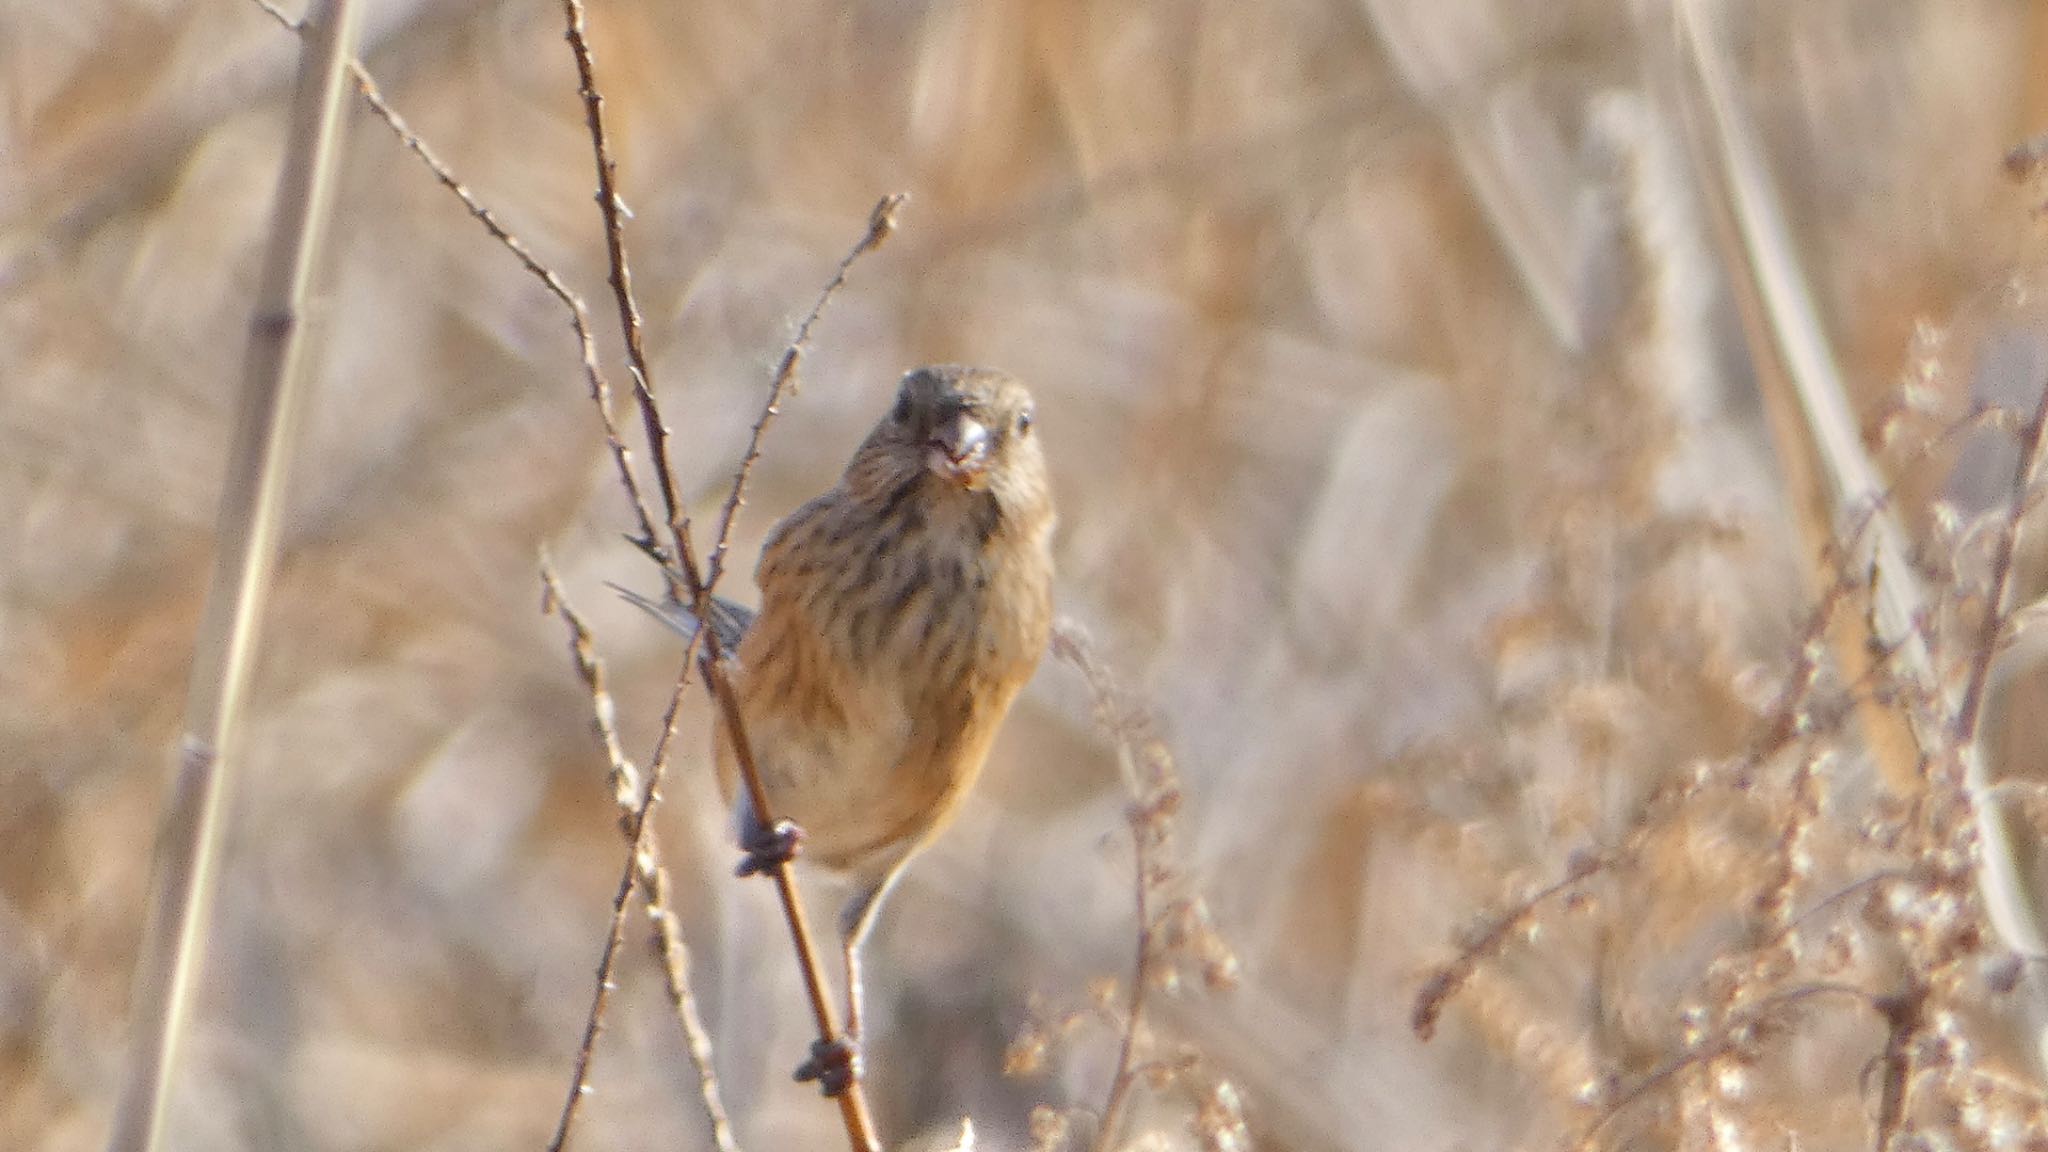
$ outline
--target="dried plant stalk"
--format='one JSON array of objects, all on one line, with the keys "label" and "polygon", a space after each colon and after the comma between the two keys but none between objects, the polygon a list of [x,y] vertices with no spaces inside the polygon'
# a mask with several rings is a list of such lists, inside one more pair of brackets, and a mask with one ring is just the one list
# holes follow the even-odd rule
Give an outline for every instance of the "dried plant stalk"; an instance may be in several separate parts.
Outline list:
[{"label": "dried plant stalk", "polygon": [[219,520],[219,538],[209,595],[194,654],[185,725],[164,820],[151,905],[136,971],[129,1066],[108,1146],[111,1152],[145,1152],[160,1145],[168,1101],[201,972],[210,910],[218,878],[231,750],[248,686],[279,540],[282,505],[300,398],[305,341],[305,301],[329,217],[344,121],[341,112],[359,11],[353,0],[319,0],[309,15],[270,240],[244,365],[243,389]]},{"label": "dried plant stalk", "polygon": [[[1139,1085],[1149,1083],[1155,1088],[1199,1078],[1203,1057],[1190,1051],[1168,1057],[1146,1056],[1159,1045],[1149,1038],[1148,993],[1155,985],[1178,982],[1176,968],[1185,964],[1199,970],[1204,987],[1220,991],[1235,987],[1238,973],[1237,957],[1210,921],[1205,901],[1196,895],[1176,855],[1176,824],[1183,793],[1172,758],[1146,711],[1132,703],[1082,630],[1069,619],[1055,622],[1050,644],[1052,656],[1081,672],[1093,702],[1097,723],[1114,744],[1120,772],[1131,801],[1125,811],[1133,849],[1132,887],[1137,934],[1119,1030],[1118,1054],[1092,1147],[1095,1152],[1118,1149],[1126,1118]],[[1211,1147],[1229,1142],[1242,1125],[1236,1085],[1214,1076],[1201,1091],[1193,1124]]]},{"label": "dried plant stalk", "polygon": [[[2011,547],[2041,447],[2041,416],[2024,431],[2012,520],[2005,525],[1992,596],[1984,607],[1986,635],[1977,649],[1968,682],[1960,691],[1940,675],[1921,625],[1931,602],[1915,575],[1908,536],[1888,507],[1886,486],[1863,448],[1852,411],[1754,135],[1737,102],[1709,2],[1691,0],[1679,9],[1684,44],[1698,83],[1695,152],[1720,207],[1717,238],[1743,306],[1742,311],[1763,386],[1801,414],[1801,435],[1781,437],[1780,450],[1823,478],[1831,503],[1827,544],[1832,543],[1832,522],[1864,517],[1862,566],[1874,570],[1868,644],[1850,645],[1858,652],[1883,651],[1895,671],[1938,708],[1938,716],[1908,710],[1915,748],[1901,753],[1872,733],[1872,750],[1882,756],[1939,762],[1959,756],[1978,843],[1977,883],[1994,925],[2009,947],[2029,956],[2048,955],[2039,896],[2031,891],[2007,828],[1989,794],[1989,769],[1980,738],[1986,684],[2009,594]],[[1914,770],[1893,766],[1892,776]]]},{"label": "dried plant stalk", "polygon": [[662,965],[670,998],[696,1069],[700,1101],[720,1152],[737,1152],[738,1147],[715,1072],[713,1044],[701,1017],[689,972],[689,953],[672,907],[671,886],[657,832],[646,817],[659,792],[686,680],[679,676],[673,690],[650,774],[643,785],[640,772],[626,755],[615,724],[615,706],[588,627],[570,603],[550,562],[543,556],[541,572],[548,607],[562,618],[569,631],[571,655],[591,699],[594,726],[604,747],[621,829],[629,848],[626,877],[621,881],[599,970],[595,998],[577,1058],[571,1093],[558,1124],[553,1148],[559,1149],[588,1085],[588,1068],[613,981],[618,942],[622,939],[626,905],[637,884],[653,931],[652,944]]},{"label": "dried plant stalk", "polygon": [[[597,177],[599,209],[604,228],[611,285],[641,418],[666,515],[674,562],[672,568],[699,620],[710,620],[712,587],[697,559],[667,453],[668,432],[654,394],[624,236],[622,206],[603,113],[604,98],[596,80],[594,60],[585,33],[585,13],[580,0],[563,0],[567,39],[575,63]],[[775,885],[803,977],[821,1051],[843,1044],[839,1022],[788,860],[763,869]],[[705,685],[727,720],[742,778],[762,822],[772,827],[775,822],[738,715],[737,698],[721,667],[725,656],[713,628],[699,628],[687,646],[682,676],[701,643]],[[857,1070],[847,1083],[834,1092],[850,1146],[856,1152],[880,1149]],[[840,269],[887,236],[888,211],[877,209],[867,237]],[[724,521],[729,526],[756,451],[751,449],[739,473]],[[638,544],[659,562],[670,549],[660,540],[641,539]],[[758,429],[764,427],[787,376],[780,374]],[[793,372],[797,357],[785,357],[786,372]],[[658,799],[650,789],[648,805]],[[825,296],[838,286],[836,277]]]}]

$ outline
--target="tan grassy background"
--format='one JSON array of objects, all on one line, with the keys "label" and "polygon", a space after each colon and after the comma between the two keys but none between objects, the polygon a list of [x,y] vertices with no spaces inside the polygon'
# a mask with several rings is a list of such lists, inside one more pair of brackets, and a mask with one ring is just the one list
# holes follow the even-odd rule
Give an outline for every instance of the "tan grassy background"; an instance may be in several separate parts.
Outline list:
[{"label": "tan grassy background", "polygon": [[[990,362],[1034,383],[1063,510],[1060,600],[1156,710],[1187,782],[1187,850],[1244,967],[1235,995],[1171,1001],[1162,1022],[1244,1090],[1259,1147],[1317,1149],[1543,1148],[1593,1115],[1573,1095],[1603,1075],[1633,1080],[1671,1048],[1679,1002],[1734,934],[1767,824],[1714,812],[1601,915],[1569,922],[1488,967],[1425,1047],[1407,1029],[1413,994],[1463,926],[1615,833],[1652,785],[1746,740],[1765,681],[1795,645],[1808,582],[1659,61],[1669,23],[1623,5],[1465,0],[701,4],[598,0],[590,14],[631,210],[636,274],[686,490],[713,508],[789,331],[883,192],[911,192],[901,235],[861,266],[820,329],[802,390],[772,438],[740,543],[830,479],[905,367],[937,359]],[[601,763],[557,623],[538,614],[537,550],[551,548],[610,660],[632,751],[645,756],[679,647],[603,589],[606,579],[654,588],[603,460],[564,315],[379,126],[357,114],[319,312],[319,372],[241,784],[205,1006],[173,1132],[184,1149],[538,1149],[564,1092],[620,855]],[[290,38],[243,3],[17,2],[0,7],[0,1148],[96,1148],[119,1081],[128,974],[197,618],[247,316],[279,153]],[[2036,225],[1997,160],[2048,121],[2048,9],[2006,0],[1734,4],[1735,59],[1836,343],[1873,425],[1913,360],[1916,324],[1951,331],[1932,379],[1953,393],[2026,395],[2034,326],[2002,283],[2033,260]],[[1000,1074],[1034,996],[1056,1011],[1126,970],[1132,933],[1120,787],[1076,675],[1049,664],[1029,690],[968,815],[913,874],[878,936],[874,1092],[892,1140],[976,1121],[986,1147],[1023,1147],[1033,1104],[1100,1105],[1113,1037],[1085,1028],[1040,1078]],[[373,7],[364,55],[392,101],[537,251],[599,304],[603,271],[586,140],[555,6],[390,0]],[[767,895],[731,884],[695,738],[663,816],[731,1098],[751,1147],[832,1146],[834,1114],[783,1080],[804,1046],[793,967],[773,945]],[[627,1150],[705,1146],[679,1041],[643,949],[633,948],[576,1145]],[[1864,1148],[1875,1026],[1852,1013],[1820,1020],[1748,1112],[1773,1147]],[[1188,1141],[1178,1112],[1156,1108],[1139,1128]]]}]

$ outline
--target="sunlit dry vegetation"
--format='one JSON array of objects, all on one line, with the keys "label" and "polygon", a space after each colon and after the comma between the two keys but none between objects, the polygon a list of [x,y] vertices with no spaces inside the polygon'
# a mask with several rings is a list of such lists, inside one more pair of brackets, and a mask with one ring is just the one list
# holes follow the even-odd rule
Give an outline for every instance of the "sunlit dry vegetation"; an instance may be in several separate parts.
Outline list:
[{"label": "sunlit dry vegetation", "polygon": [[[2048,337],[2039,251],[2048,7],[2016,0],[1516,4],[1493,0],[689,4],[595,0],[588,17],[646,346],[679,496],[708,555],[735,471],[803,317],[840,268],[754,471],[723,590],[740,598],[763,530],[832,477],[911,364],[986,362],[1031,382],[1058,492],[1061,634],[1005,729],[978,794],[895,896],[871,949],[866,1094],[888,1146],[977,1147],[1907,1149],[2048,1149],[2048,981],[2035,878],[2044,817],[2039,492]],[[615,894],[634,889],[607,1008],[569,1148],[713,1148],[693,1047],[714,1049],[718,1095],[744,1148],[844,1147],[839,1114],[787,1076],[816,1035],[767,884],[741,881],[710,773],[707,702],[676,687],[684,646],[606,586],[663,592],[605,438],[569,309],[356,95],[314,310],[309,400],[231,813],[210,955],[169,1122],[170,1148],[541,1150],[562,1120]],[[250,1],[77,0],[0,8],[0,1148],[99,1149],[126,1073],[131,978],[208,569],[299,40]],[[661,515],[612,303],[589,129],[559,3],[390,0],[369,10],[358,55],[384,102],[585,310],[648,506]],[[670,696],[682,700],[672,761],[639,858],[625,855]],[[878,199],[900,191],[893,237],[862,241]]]}]

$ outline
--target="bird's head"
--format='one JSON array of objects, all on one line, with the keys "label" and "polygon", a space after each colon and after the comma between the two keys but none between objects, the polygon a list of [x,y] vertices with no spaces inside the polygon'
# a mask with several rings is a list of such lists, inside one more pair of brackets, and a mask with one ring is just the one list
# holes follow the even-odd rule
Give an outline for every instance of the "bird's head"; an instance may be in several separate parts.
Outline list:
[{"label": "bird's head", "polygon": [[1048,500],[1044,461],[1033,429],[1034,405],[1028,389],[1014,377],[991,369],[947,365],[918,368],[904,375],[891,410],[879,421],[848,467],[848,482],[855,490],[881,499],[912,484],[943,500],[945,492],[986,493],[1011,514],[1023,513]]}]

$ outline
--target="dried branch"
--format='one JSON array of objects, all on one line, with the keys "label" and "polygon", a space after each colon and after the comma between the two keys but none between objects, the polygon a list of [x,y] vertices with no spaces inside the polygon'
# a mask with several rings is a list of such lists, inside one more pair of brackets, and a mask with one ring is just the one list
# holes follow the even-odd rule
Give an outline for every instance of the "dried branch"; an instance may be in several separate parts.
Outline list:
[{"label": "dried branch", "polygon": [[[611,284],[634,383],[634,393],[661,492],[673,549],[673,572],[681,577],[698,620],[710,619],[711,588],[697,560],[667,453],[668,431],[659,411],[644,348],[639,311],[632,290],[616,171],[603,118],[603,101],[585,31],[585,14],[580,0],[563,0],[568,40],[577,71],[595,163]],[[838,1021],[790,865],[785,859],[763,870],[775,884],[805,984],[821,1048],[844,1044]],[[713,628],[699,628],[690,640],[678,680],[679,689],[700,643],[705,684],[724,718],[755,811],[765,826],[775,826],[731,685],[723,669],[724,652]],[[835,1093],[850,1146],[857,1152],[880,1148],[856,1069],[849,1083]],[[659,562],[666,550],[658,540],[644,538],[637,543]],[[654,802],[658,793],[650,788],[648,802]],[[660,772],[660,755],[650,772]],[[870,237],[880,225],[871,220]],[[855,255],[873,245],[863,242]]]},{"label": "dried branch", "polygon": [[[2009,946],[2029,956],[2048,953],[2041,903],[2027,881],[2009,831],[1989,801],[1990,769],[1977,733],[2009,584],[2011,538],[1999,541],[2008,566],[2001,571],[1969,685],[1961,693],[1939,673],[1924,626],[1933,616],[1930,596],[1915,577],[1908,534],[1881,503],[1885,487],[1862,445],[1856,422],[1751,124],[1738,104],[1711,2],[1688,0],[1678,12],[1691,85],[1684,96],[1695,154],[1716,207],[1717,239],[1735,287],[1760,381],[1774,404],[1797,411],[1797,427],[1778,427],[1781,458],[1806,462],[1830,502],[1824,513],[1872,510],[1858,543],[1881,578],[1870,589],[1869,634],[1838,648],[1850,668],[1876,651],[1914,693],[1905,712],[1911,745],[1897,748],[1882,732],[1898,721],[1866,713],[1866,741],[1896,781],[1917,779],[1922,764],[1962,763],[1963,799],[1977,841],[1976,882],[1996,930]],[[2041,424],[2037,417],[2021,454],[2014,518],[2024,506],[2026,483],[2037,463]]]},{"label": "dried branch", "polygon": [[305,301],[326,230],[341,152],[343,85],[358,26],[359,7],[352,0],[316,1],[309,17],[269,245],[244,365],[243,392],[221,508],[212,583],[197,641],[177,768],[160,835],[161,854],[136,972],[130,1060],[108,1147],[111,1152],[144,1152],[160,1145],[168,1101],[201,970],[225,827],[224,798],[233,765],[229,757],[253,666],[265,602],[278,549],[283,498],[301,395]]},{"label": "dried branch", "polygon": [[[2001,520],[1991,570],[1991,591],[1984,605],[1975,644],[1969,649],[1972,661],[1964,692],[1952,720],[1956,742],[1961,746],[1974,745],[1980,738],[1987,691],[1992,681],[1992,669],[2003,646],[1999,639],[2015,609],[2012,604],[2016,574],[2014,560],[2024,522],[2037,495],[2032,480],[2040,471],[2048,439],[2048,384],[2044,384],[2041,399],[2018,435],[2019,451],[2012,480],[2007,513]],[[1990,787],[1987,781],[1974,783],[1979,790]]]},{"label": "dried branch", "polygon": [[1469,981],[1482,962],[1498,954],[1507,941],[1524,930],[1542,907],[1554,898],[1577,890],[1586,880],[1614,865],[1615,856],[1586,853],[1574,856],[1562,877],[1527,897],[1472,934],[1453,960],[1434,971],[1417,995],[1410,1022],[1411,1029],[1423,1042],[1433,1039],[1438,1021],[1447,1004]]},{"label": "dried branch", "polygon": [[[704,684],[727,727],[742,780],[754,810],[764,827],[777,826],[739,709],[737,695],[725,671],[725,652],[714,628],[700,626],[687,641],[679,687],[694,658],[702,669]],[[818,1033],[817,1046],[822,1049],[842,1044],[844,1039],[806,913],[797,890],[791,863],[783,859],[761,870],[775,885]],[[867,1152],[879,1148],[857,1067],[843,1089],[829,1092],[838,1099],[849,1142],[855,1152]],[[702,577],[687,524],[672,524],[679,565],[666,570],[681,578],[696,617],[701,621],[711,619],[711,589]],[[695,657],[702,645],[702,658]]]},{"label": "dried branch", "polygon": [[[1235,985],[1236,957],[1209,924],[1203,903],[1197,899],[1167,900],[1169,888],[1184,880],[1172,855],[1175,820],[1182,797],[1178,776],[1147,712],[1131,703],[1108,666],[1097,655],[1084,633],[1069,620],[1056,621],[1050,643],[1052,655],[1081,672],[1094,705],[1097,723],[1114,742],[1121,775],[1132,800],[1125,815],[1133,840],[1133,896],[1138,930],[1116,1064],[1094,1142],[1096,1152],[1114,1148],[1136,1086],[1147,1081],[1170,1081],[1186,1070],[1184,1061],[1140,1060],[1140,1046],[1146,1033],[1147,991],[1170,975],[1176,950],[1186,949],[1202,971],[1204,985],[1220,989]],[[1223,1085],[1234,1101],[1236,1088]]]},{"label": "dried branch", "polygon": [[[669,462],[667,448],[669,432],[660,415],[652,389],[651,375],[645,353],[640,312],[632,290],[631,273],[623,232],[622,213],[623,202],[616,186],[616,161],[612,158],[603,116],[603,97],[596,83],[593,58],[585,34],[585,15],[581,0],[563,0],[568,39],[578,74],[578,92],[584,103],[587,128],[592,143],[598,188],[597,199],[604,227],[609,276],[634,387],[635,400],[641,416],[666,515],[666,525],[672,534],[685,531],[678,488]],[[639,543],[659,557],[663,545],[651,536]]]},{"label": "dried branch", "polygon": [[[548,1152],[562,1152],[583,1100],[592,1090],[589,1078],[597,1037],[601,1032],[610,994],[615,986],[614,975],[618,950],[623,939],[627,905],[639,878],[641,854],[646,850],[645,835],[648,825],[648,804],[642,804],[634,814],[630,850],[616,889],[608,930],[597,971],[596,988],[573,1066],[571,1087],[548,1146]],[[647,799],[652,801],[657,794],[651,779]],[[680,680],[674,697],[678,702],[682,695]]]},{"label": "dried branch", "polygon": [[[415,155],[438,182],[460,201],[469,214],[567,309],[578,340],[582,367],[622,488],[632,506],[641,538],[657,539],[652,514],[631,464],[631,450],[618,429],[610,385],[602,372],[586,304],[553,269],[540,261],[526,244],[489,207],[485,205],[385,99],[379,85],[358,59],[348,61],[349,74],[370,111],[391,130],[402,146]],[[251,1],[291,32],[302,32],[302,25],[267,0]]]},{"label": "dried branch", "polygon": [[866,233],[840,260],[831,279],[823,288],[781,357],[764,406],[752,429],[749,442],[733,480],[720,516],[718,534],[707,567],[706,588],[714,592],[723,573],[733,525],[744,498],[751,472],[760,457],[766,428],[779,413],[784,394],[795,390],[797,370],[810,342],[811,332],[826,306],[846,281],[852,266],[862,257],[878,248],[896,230],[896,213],[908,199],[907,194],[897,193],[883,197],[873,208]]},{"label": "dried branch", "polygon": [[[702,1021],[689,975],[689,956],[670,898],[671,885],[657,834],[645,816],[657,793],[660,777],[652,775],[643,789],[637,769],[625,754],[614,721],[616,710],[589,630],[568,600],[550,563],[544,557],[541,566],[547,608],[560,615],[568,629],[572,656],[591,699],[594,725],[605,748],[622,833],[634,850],[628,853],[653,932],[652,941],[662,965],[670,998],[696,1068],[700,1099],[720,1152],[737,1152],[737,1145],[715,1074],[712,1040]],[[577,1058],[574,1084],[557,1131],[555,1148],[564,1137],[576,1102],[587,1092],[590,1056],[611,987],[616,941],[623,928],[625,892],[622,888],[599,972],[597,990]],[[671,696],[662,744],[657,748],[656,765],[667,764],[666,743],[686,684],[680,676]]]},{"label": "dried branch", "polygon": [[[643,794],[636,769],[625,755],[612,719],[614,709],[587,628],[569,605],[550,567],[542,562],[549,604],[561,612],[571,631],[572,654],[592,698],[596,724],[605,745],[622,830],[633,848],[628,858],[652,928],[651,943],[661,963],[670,999],[697,1070],[700,1097],[717,1146],[729,1152],[737,1147],[714,1073],[712,1042],[703,1024],[689,976],[689,954],[670,900],[671,882],[662,861],[657,833],[646,824],[646,809],[655,799],[685,680],[678,678],[649,785]],[[631,466],[631,452],[617,426],[609,386],[600,367],[587,308],[575,292],[475,195],[383,97],[380,87],[358,60],[348,61],[348,72],[369,108],[489,233],[568,310],[578,341],[583,369],[621,484],[636,515],[641,540],[658,540],[650,510]],[[577,1059],[570,1096],[557,1127],[555,1147],[563,1142],[579,1101],[589,1092],[588,1069],[609,996],[618,941],[623,933],[624,894],[614,905],[614,920],[600,967],[598,987]],[[252,1],[290,31],[301,33],[304,26],[266,0]]]},{"label": "dried branch", "polygon": [[[1743,756],[1730,763],[1702,766],[1661,786],[1647,798],[1629,831],[1613,847],[1574,853],[1560,878],[1519,900],[1461,941],[1456,955],[1433,972],[1418,992],[1410,1020],[1411,1028],[1424,1042],[1432,1039],[1445,1006],[1465,987],[1482,963],[1498,955],[1506,944],[1525,929],[1548,903],[1579,891],[1588,881],[1634,860],[1671,817],[1684,813],[1688,803],[1715,786],[1745,786],[1762,763],[1802,738],[1802,719],[1819,678],[1821,654],[1816,644],[1802,645],[1794,668],[1768,712],[1760,734]],[[1836,579],[1809,614],[1808,636],[1824,632],[1850,590],[1847,580]]]},{"label": "dried branch", "polygon": [[618,428],[610,386],[601,370],[586,304],[551,268],[539,261],[519,238],[456,177],[383,98],[371,75],[358,64],[352,64],[352,75],[364,100],[405,146],[427,166],[437,180],[461,201],[473,217],[531,273],[568,311],[577,338],[583,373],[623,490],[631,504],[642,538],[656,539],[652,513],[632,467],[631,451]]}]

